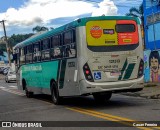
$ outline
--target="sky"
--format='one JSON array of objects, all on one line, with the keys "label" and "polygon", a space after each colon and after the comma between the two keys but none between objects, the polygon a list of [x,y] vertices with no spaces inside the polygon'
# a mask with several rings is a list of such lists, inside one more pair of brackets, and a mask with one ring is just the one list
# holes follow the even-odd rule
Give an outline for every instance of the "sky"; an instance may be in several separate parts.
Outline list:
[{"label": "sky", "polygon": [[[33,33],[32,28],[38,25],[40,26],[44,26],[50,28],[55,28],[68,23],[76,19],[84,17],[88,17],[105,15],[109,16],[114,15],[124,15],[130,11],[128,10],[132,7],[137,7],[137,9],[142,2],[142,0],[7,0],[3,1],[1,0],[0,3],[0,21],[2,20],[6,20],[5,23],[7,34],[7,36],[10,36],[14,34],[22,34]],[[2,24],[0,24],[0,37],[4,36]]]}]

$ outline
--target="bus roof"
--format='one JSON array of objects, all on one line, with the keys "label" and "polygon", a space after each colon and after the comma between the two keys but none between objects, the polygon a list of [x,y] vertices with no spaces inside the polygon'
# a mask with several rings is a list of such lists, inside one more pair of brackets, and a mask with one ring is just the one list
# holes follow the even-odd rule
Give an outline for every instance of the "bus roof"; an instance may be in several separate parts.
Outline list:
[{"label": "bus roof", "polygon": [[45,32],[41,34],[34,36],[31,37],[27,39],[26,40],[19,43],[13,48],[17,49],[15,48],[20,48],[35,42],[37,42],[41,40],[52,36],[56,34],[58,34],[70,28],[78,27],[81,26],[85,26],[88,21],[104,20],[132,20],[136,21],[137,24],[141,24],[140,19],[136,17],[124,16],[99,16],[97,17],[93,17],[81,18],[74,21],[65,25],[61,26],[50,31]]}]

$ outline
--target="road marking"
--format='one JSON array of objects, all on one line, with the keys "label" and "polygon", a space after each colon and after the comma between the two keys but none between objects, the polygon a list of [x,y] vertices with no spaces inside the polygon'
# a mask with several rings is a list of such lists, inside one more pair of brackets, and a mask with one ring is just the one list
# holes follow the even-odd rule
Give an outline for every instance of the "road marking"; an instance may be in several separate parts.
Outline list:
[{"label": "road marking", "polygon": [[10,88],[17,89],[19,87],[15,86],[9,86]]},{"label": "road marking", "polygon": [[[130,126],[134,127],[133,125],[134,121],[136,123],[140,123],[140,124],[143,122],[140,122],[130,119],[118,116],[115,116],[113,115],[100,112],[88,109],[85,109],[76,107],[70,108],[72,107],[66,107],[66,109],[67,109],[81,113],[88,115],[89,115],[100,118],[110,121],[118,121],[118,123],[128,126]],[[137,126],[136,128],[144,130],[152,130],[153,128],[158,129],[160,128],[158,127],[148,127],[150,128],[144,127],[139,127]]]},{"label": "road marking", "polygon": [[21,95],[19,96],[24,96],[26,94],[19,92],[17,92],[5,87],[1,86],[0,89],[7,92],[14,94]]},{"label": "road marking", "polygon": [[24,93],[13,91],[8,89],[4,89],[2,90],[13,94],[19,95],[22,96],[26,95]]},{"label": "road marking", "polygon": [[0,89],[4,89],[6,87],[0,86]]}]

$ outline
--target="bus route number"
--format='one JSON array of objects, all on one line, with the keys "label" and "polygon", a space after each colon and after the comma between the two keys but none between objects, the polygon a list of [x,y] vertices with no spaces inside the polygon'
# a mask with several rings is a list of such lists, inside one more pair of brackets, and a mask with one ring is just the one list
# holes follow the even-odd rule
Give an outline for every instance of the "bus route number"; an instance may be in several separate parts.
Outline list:
[{"label": "bus route number", "polygon": [[120,63],[120,59],[116,59],[114,60],[109,60],[109,63]]}]

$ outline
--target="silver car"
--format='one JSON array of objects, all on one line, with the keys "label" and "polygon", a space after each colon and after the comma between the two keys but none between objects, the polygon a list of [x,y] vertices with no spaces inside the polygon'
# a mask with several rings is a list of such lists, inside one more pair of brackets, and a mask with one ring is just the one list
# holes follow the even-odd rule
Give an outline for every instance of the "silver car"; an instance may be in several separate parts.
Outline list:
[{"label": "silver car", "polygon": [[8,84],[10,81],[16,81],[16,75],[15,71],[9,70],[6,76],[5,75],[5,80]]}]

